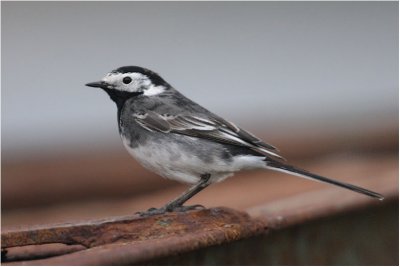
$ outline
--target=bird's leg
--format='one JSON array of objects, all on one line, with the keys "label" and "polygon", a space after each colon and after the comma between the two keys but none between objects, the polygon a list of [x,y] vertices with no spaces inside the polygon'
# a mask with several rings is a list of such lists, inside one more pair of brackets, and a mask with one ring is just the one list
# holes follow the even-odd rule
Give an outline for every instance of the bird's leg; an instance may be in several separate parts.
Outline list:
[{"label": "bird's leg", "polygon": [[184,211],[197,208],[200,207],[204,207],[200,205],[187,206],[183,206],[184,203],[196,194],[198,193],[205,188],[210,184],[210,179],[211,175],[209,174],[205,174],[201,176],[201,180],[198,183],[191,187],[185,192],[177,198],[173,200],[170,202],[165,206],[164,207],[166,211]]},{"label": "bird's leg", "polygon": [[203,206],[199,205],[187,206],[183,206],[184,203],[196,194],[198,193],[205,188],[210,184],[210,179],[211,175],[209,174],[205,174],[201,176],[201,180],[198,183],[191,187],[181,195],[167,204],[163,207],[159,209],[153,208],[152,208],[145,212],[138,212],[141,216],[148,215],[163,214],[161,213],[176,211],[185,211],[195,209]]}]

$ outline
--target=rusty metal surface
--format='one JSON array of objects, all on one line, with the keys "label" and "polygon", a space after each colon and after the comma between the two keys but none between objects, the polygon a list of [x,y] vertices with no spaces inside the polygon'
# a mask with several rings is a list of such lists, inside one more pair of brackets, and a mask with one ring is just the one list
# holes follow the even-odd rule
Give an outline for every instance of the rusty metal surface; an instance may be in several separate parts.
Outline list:
[{"label": "rusty metal surface", "polygon": [[215,208],[203,210],[193,211],[185,213],[171,213],[142,218],[138,216],[68,225],[47,226],[35,229],[2,232],[2,248],[38,244],[58,243],[69,244],[79,244],[91,248],[59,257],[54,257],[47,259],[19,262],[14,264],[54,265],[93,264],[109,265],[129,263],[147,260],[157,257],[190,250],[202,247],[224,243],[262,233],[266,231],[266,225],[263,221],[250,218],[247,214],[226,208]]},{"label": "rusty metal surface", "polygon": [[367,207],[362,209],[309,222],[290,226],[283,229],[269,231],[268,235],[262,235],[217,246],[208,247],[179,255],[172,255],[142,263],[146,265],[167,265],[196,266],[225,265],[238,266],[242,265],[263,266],[267,265],[284,266],[325,266],[329,265],[342,266],[399,266],[399,242],[398,238],[399,230],[399,203],[393,201],[382,206]]}]

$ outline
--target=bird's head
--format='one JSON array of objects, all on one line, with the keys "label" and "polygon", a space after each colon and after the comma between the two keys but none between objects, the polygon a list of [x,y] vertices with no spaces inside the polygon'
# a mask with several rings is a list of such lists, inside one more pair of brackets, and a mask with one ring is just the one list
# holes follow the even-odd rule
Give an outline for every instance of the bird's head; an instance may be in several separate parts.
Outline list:
[{"label": "bird's head", "polygon": [[104,78],[97,82],[87,83],[85,86],[103,88],[112,98],[125,97],[130,97],[139,95],[152,96],[160,94],[164,92],[170,88],[170,85],[156,73],[150,70],[136,66],[124,66],[126,67],[121,67],[108,73]]}]

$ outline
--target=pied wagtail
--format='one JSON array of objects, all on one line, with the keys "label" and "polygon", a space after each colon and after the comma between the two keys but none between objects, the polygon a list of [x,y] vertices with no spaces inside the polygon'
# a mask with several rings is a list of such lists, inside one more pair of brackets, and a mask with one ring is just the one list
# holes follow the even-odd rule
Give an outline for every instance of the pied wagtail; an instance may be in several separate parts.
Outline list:
[{"label": "pied wagtail", "polygon": [[320,176],[287,164],[275,147],[264,142],[255,136],[232,123],[209,111],[180,93],[156,73],[148,69],[136,66],[125,66],[112,71],[105,76],[101,81],[85,84],[91,87],[97,87],[103,89],[117,105],[119,131],[124,144],[129,153],[146,168],[164,177],[194,185],[180,196],[159,209],[153,208],[142,214],[155,214],[172,211],[183,211],[195,208],[201,205],[183,206],[186,201],[212,183],[221,181],[232,175],[237,171],[255,169],[268,169],[282,172],[338,186],[382,200],[384,196],[360,187]]}]

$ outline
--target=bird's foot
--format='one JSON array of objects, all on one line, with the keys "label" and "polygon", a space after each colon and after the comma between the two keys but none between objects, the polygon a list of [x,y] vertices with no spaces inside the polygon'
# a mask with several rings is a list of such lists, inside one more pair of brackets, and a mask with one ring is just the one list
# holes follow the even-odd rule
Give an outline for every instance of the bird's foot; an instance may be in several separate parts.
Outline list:
[{"label": "bird's foot", "polygon": [[141,216],[141,217],[148,216],[163,214],[163,213],[167,212],[166,208],[164,207],[158,209],[153,207],[153,208],[148,209],[147,211],[142,211],[134,213],[137,214]]},{"label": "bird's foot", "polygon": [[191,210],[198,210],[205,209],[205,207],[201,205],[197,204],[198,205],[184,206],[166,206],[165,209],[169,212],[185,212]]},{"label": "bird's foot", "polygon": [[142,212],[136,212],[137,215],[138,213],[141,217],[148,216],[163,214],[167,212],[184,212],[192,210],[198,210],[205,209],[205,207],[201,205],[197,204],[199,205],[183,206],[178,206],[168,205],[161,208],[151,208],[146,211]]}]

